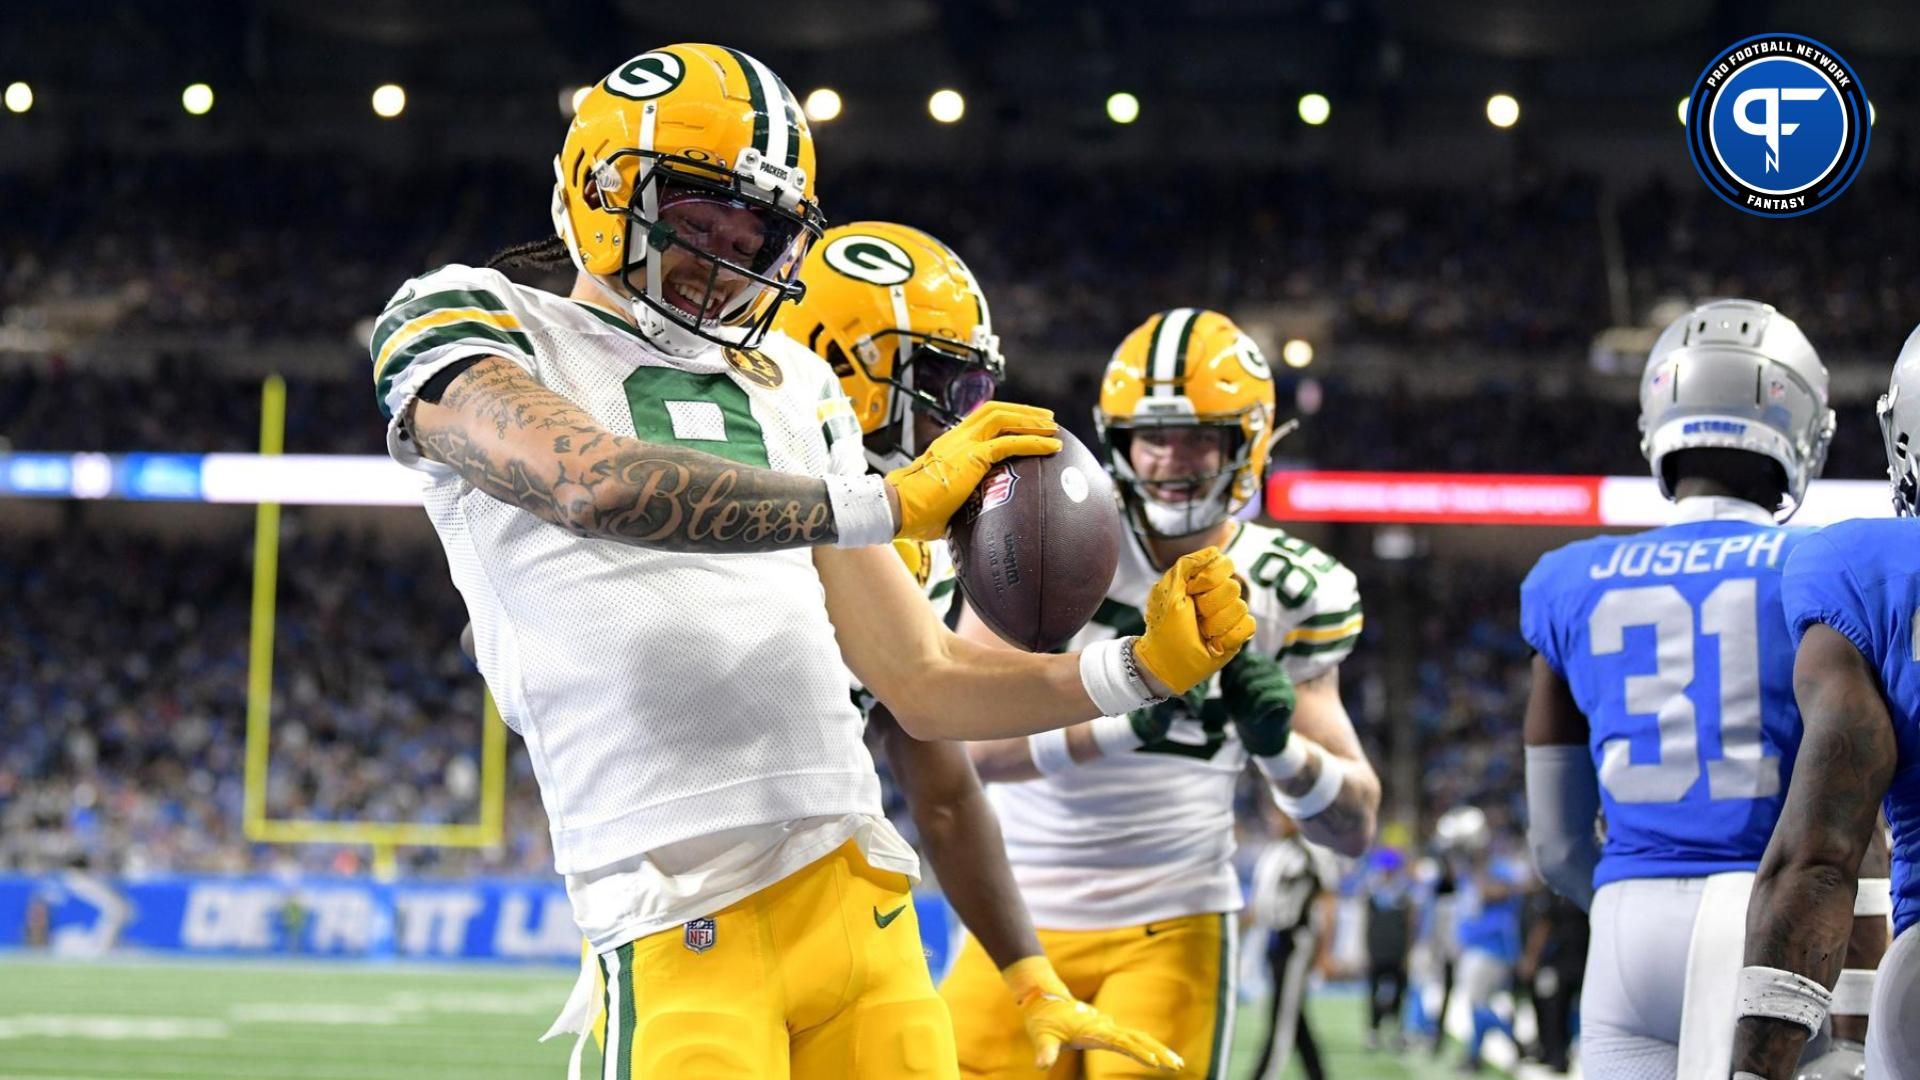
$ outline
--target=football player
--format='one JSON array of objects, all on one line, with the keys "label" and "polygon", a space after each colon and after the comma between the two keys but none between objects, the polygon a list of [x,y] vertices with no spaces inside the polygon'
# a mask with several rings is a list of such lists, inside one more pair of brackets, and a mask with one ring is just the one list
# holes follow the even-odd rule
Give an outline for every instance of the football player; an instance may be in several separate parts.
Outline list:
[{"label": "football player", "polygon": [[[1583,540],[1543,556],[1521,586],[1521,632],[1536,652],[1524,729],[1530,848],[1549,886],[1593,912],[1583,1003],[1582,1069],[1597,1080],[1724,1076],[1728,1069],[1737,955],[1753,873],[1771,834],[1801,735],[1790,685],[1791,647],[1781,609],[1780,571],[1811,530],[1783,526],[1823,464],[1834,426],[1826,369],[1796,324],[1767,305],[1743,299],[1703,304],[1668,326],[1652,348],[1640,387],[1642,446],[1662,494],[1673,501],[1672,524],[1644,533]],[[1596,840],[1596,815],[1605,812],[1605,846]]]},{"label": "football player", "polygon": [[393,458],[424,473],[424,500],[472,619],[478,662],[507,722],[525,737],[574,911],[605,975],[606,1076],[951,1077],[951,1025],[927,974],[908,892],[918,860],[881,814],[877,777],[845,684],[849,666],[914,735],[963,738],[1031,733],[1181,692],[1208,679],[1254,630],[1226,559],[1211,551],[1186,559],[1156,586],[1155,622],[1136,639],[1070,656],[1016,655],[963,642],[935,620],[887,541],[933,538],[996,459],[1058,449],[1045,411],[998,404],[979,409],[899,471],[869,477],[846,398],[826,363],[755,350],[781,304],[799,296],[798,267],[822,224],[815,200],[811,133],[790,91],[761,63],[733,49],[671,45],[626,62],[585,95],[555,164],[554,239],[515,250],[523,260],[572,262],[577,278],[568,297],[516,286],[496,271],[453,265],[408,282],[388,304],[371,338],[374,380]]},{"label": "football player", "polygon": [[[1350,855],[1364,851],[1372,837],[1381,789],[1340,699],[1337,667],[1356,642],[1363,620],[1355,577],[1345,566],[1301,539],[1235,517],[1258,496],[1274,433],[1274,390],[1269,367],[1254,343],[1221,313],[1181,307],[1154,315],[1123,340],[1106,370],[1095,415],[1130,527],[1108,599],[1073,644],[1084,646],[1137,632],[1153,580],[1187,553],[1217,546],[1247,570],[1260,626],[1254,641],[1217,681],[1162,705],[1120,712],[1046,735],[974,743],[971,749],[1001,822],[1010,861],[1045,948],[1070,991],[1121,1022],[1151,1032],[1185,1058],[1188,1076],[1224,1076],[1232,1023],[1235,922],[1243,899],[1234,868],[1234,789],[1250,757],[1270,780],[1280,806],[1308,838]],[[1025,1034],[979,941],[968,939],[941,990],[954,1014],[964,1076],[1035,1076]],[[1098,1078],[1140,1075],[1137,1065],[1108,1056],[1084,1060],[1084,1075]],[[968,611],[962,631],[989,640],[992,633]]]},{"label": "football player", "polygon": [[1882,801],[1893,830],[1891,882],[1886,886],[1896,936],[1870,993],[1874,1022],[1866,1035],[1865,1074],[1883,1080],[1920,1078],[1920,878],[1920,664],[1920,524],[1920,474],[1914,457],[1920,444],[1920,330],[1906,341],[1879,409],[1897,518],[1849,521],[1830,526],[1798,545],[1787,565],[1782,590],[1790,634],[1799,639],[1792,678],[1804,725],[1804,736],[1780,817],[1753,884],[1733,1056],[1738,1078],[1791,1078],[1803,1045],[1830,1007],[1874,981],[1873,973],[1856,969],[1850,938],[1858,939],[1859,901],[1883,887],[1863,879],[1856,894],[1854,868],[1879,832],[1875,814]]},{"label": "football player", "polygon": [[[917,452],[993,398],[1006,369],[983,290],[965,263],[950,248],[918,229],[885,222],[858,222],[826,230],[801,267],[806,296],[782,309],[764,349],[776,357],[803,344],[832,367],[860,425],[868,466],[881,474],[910,462]],[[1179,1057],[1144,1033],[1119,1028],[1110,1018],[1072,998],[1042,951],[1008,865],[997,823],[962,742],[915,740],[863,687],[855,694],[909,804],[924,853],[955,913],[998,967],[1045,1069],[1063,1048],[1117,1050],[1149,1066],[1180,1067]],[[956,580],[946,542],[895,541],[896,549],[943,620],[957,607]]]}]

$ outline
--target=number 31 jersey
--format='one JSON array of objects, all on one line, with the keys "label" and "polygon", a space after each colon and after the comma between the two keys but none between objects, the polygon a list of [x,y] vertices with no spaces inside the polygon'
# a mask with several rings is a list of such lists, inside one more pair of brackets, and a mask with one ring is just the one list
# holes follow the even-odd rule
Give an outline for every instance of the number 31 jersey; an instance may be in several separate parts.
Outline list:
[{"label": "number 31 jersey", "polygon": [[1583,540],[1544,555],[1521,586],[1521,621],[1523,637],[1565,681],[1589,725],[1589,747],[1597,771],[1607,834],[1593,884],[1636,878],[1692,877],[1756,868],[1778,817],[1802,732],[1791,684],[1794,645],[1781,604],[1781,574],[1790,553],[1813,530],[1777,526],[1763,509],[1737,499],[1689,498],[1677,504],[1675,524],[1648,532]]},{"label": "number 31 jersey", "polygon": [[[1154,706],[1175,713],[1167,739],[1124,755],[1095,759],[1053,777],[987,787],[1004,834],[1009,861],[1035,924],[1048,929],[1083,930],[1129,927],[1189,915],[1237,911],[1243,902],[1234,866],[1234,788],[1249,759],[1228,718],[1216,679],[1198,717],[1177,699]],[[1296,683],[1327,673],[1351,652],[1362,628],[1362,615],[1355,577],[1349,569],[1313,546],[1274,528],[1243,523],[1222,548],[1251,587],[1248,600],[1259,629],[1247,647],[1279,657]],[[1160,575],[1129,530],[1109,597],[1068,647],[1077,650],[1096,641],[1143,632],[1145,599]]]}]

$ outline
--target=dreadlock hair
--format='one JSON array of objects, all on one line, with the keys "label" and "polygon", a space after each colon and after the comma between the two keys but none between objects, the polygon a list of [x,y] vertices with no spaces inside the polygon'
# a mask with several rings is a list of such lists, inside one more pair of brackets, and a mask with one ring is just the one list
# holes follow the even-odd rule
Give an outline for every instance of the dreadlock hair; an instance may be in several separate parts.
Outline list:
[{"label": "dreadlock hair", "polygon": [[550,271],[571,270],[572,260],[564,241],[556,234],[541,239],[507,246],[494,254],[487,260],[486,267],[496,269],[511,268]]}]

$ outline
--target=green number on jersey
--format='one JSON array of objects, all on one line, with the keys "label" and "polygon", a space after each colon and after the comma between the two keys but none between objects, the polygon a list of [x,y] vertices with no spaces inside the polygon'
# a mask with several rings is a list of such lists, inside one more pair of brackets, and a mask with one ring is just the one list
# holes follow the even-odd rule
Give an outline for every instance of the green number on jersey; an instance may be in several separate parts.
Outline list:
[{"label": "green number on jersey", "polygon": [[1338,566],[1337,561],[1312,545],[1295,537],[1285,536],[1277,539],[1256,558],[1249,572],[1253,584],[1262,588],[1272,589],[1286,608],[1300,608],[1311,598],[1317,588],[1320,574],[1330,572]]},{"label": "green number on jersey", "polygon": [[[1198,719],[1204,738],[1202,743],[1194,743],[1177,740],[1170,737],[1138,747],[1137,752],[1169,754],[1208,761],[1218,753],[1225,741],[1225,731],[1229,718],[1225,702],[1217,696],[1203,702]],[[1194,719],[1191,709],[1185,699],[1177,696],[1148,707],[1164,717],[1170,711],[1169,732],[1181,719]]]},{"label": "green number on jersey", "polygon": [[721,456],[748,466],[767,468],[769,463],[762,429],[753,415],[747,393],[724,374],[698,374],[665,367],[640,366],[623,383],[638,440],[681,445]]}]

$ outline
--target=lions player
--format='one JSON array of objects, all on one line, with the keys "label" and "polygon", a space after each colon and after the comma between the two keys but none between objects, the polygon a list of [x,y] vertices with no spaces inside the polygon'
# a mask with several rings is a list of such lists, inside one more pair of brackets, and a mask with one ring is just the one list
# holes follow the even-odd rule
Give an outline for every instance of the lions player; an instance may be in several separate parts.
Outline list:
[{"label": "lions player", "polygon": [[[1743,299],[1705,303],[1669,326],[1653,347],[1640,384],[1642,446],[1662,493],[1674,502],[1672,524],[1649,532],[1581,541],[1545,555],[1521,586],[1522,632],[1536,652],[1525,725],[1530,847],[1549,885],[1592,911],[1590,960],[1583,1000],[1583,1072],[1600,1080],[1725,1076],[1735,964],[1751,875],[1770,836],[1801,735],[1790,685],[1790,643],[1781,611],[1780,570],[1812,531],[1781,526],[1820,471],[1834,426],[1825,368],[1798,326],[1769,306]],[[1605,809],[1605,847],[1595,840],[1596,814]]]},{"label": "lions player", "polygon": [[791,93],[763,64],[733,49],[684,43],[624,63],[584,97],[555,163],[554,238],[517,254],[568,259],[578,272],[569,297],[514,285],[498,272],[453,265],[410,281],[387,305],[370,344],[391,456],[425,475],[424,499],[472,618],[478,662],[507,722],[525,737],[576,916],[606,977],[606,1076],[952,1077],[951,1023],[927,976],[908,893],[918,860],[887,822],[844,673],[849,666],[917,736],[966,738],[1025,734],[1148,703],[1207,681],[1254,631],[1228,561],[1211,551],[1184,560],[1155,586],[1155,618],[1136,639],[1070,656],[1030,656],[976,647],[941,627],[886,542],[934,537],[995,460],[1058,449],[1046,412],[998,404],[979,409],[903,469],[868,477],[849,404],[825,362],[755,350],[780,305],[799,296],[798,266],[822,226],[814,196],[812,136]]},{"label": "lions player", "polygon": [[[1273,435],[1274,390],[1268,367],[1255,344],[1221,313],[1182,307],[1154,315],[1122,341],[1105,373],[1096,415],[1131,526],[1107,601],[1074,642],[1082,646],[1136,630],[1151,581],[1184,554],[1215,544],[1247,568],[1260,618],[1259,637],[1213,686],[1197,687],[1187,700],[1114,715],[1039,737],[973,743],[971,750],[1000,818],[1016,880],[1068,989],[1121,1021],[1148,1030],[1185,1057],[1189,1076],[1224,1076],[1233,1009],[1234,923],[1243,898],[1234,870],[1234,789],[1250,757],[1269,778],[1281,807],[1308,838],[1354,856],[1370,844],[1381,791],[1338,694],[1338,665],[1356,643],[1363,622],[1355,577],[1343,564],[1296,537],[1234,517],[1259,495]],[[1006,1002],[995,967],[978,942],[969,939],[941,989],[954,1014],[963,1076],[1036,1076],[1019,1019]],[[1107,1056],[1084,1061],[1086,1077],[1138,1076],[1137,1066]],[[961,629],[990,640],[992,634],[968,612]]]},{"label": "lions player", "polygon": [[[1893,830],[1891,901],[1895,937],[1871,993],[1872,1013],[1882,1019],[1867,1031],[1866,1074],[1879,1080],[1920,1079],[1920,888],[1920,523],[1920,468],[1920,330],[1906,341],[1879,409],[1897,519],[1851,521],[1833,525],[1798,546],[1786,569],[1783,601],[1791,632],[1799,641],[1792,675],[1806,730],[1786,802],[1754,883],[1733,1058],[1738,1078],[1789,1078],[1804,1043],[1830,1005],[1874,978],[1869,972],[1841,969],[1843,946],[1848,946],[1856,864],[1877,834],[1876,809],[1882,801]],[[1879,889],[1862,880],[1860,902]]]}]

